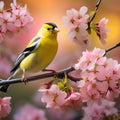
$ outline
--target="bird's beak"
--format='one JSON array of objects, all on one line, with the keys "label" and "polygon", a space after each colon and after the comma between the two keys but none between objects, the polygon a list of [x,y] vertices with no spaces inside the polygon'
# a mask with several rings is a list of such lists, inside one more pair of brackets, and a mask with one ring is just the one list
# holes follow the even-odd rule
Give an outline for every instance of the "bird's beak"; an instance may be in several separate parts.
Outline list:
[{"label": "bird's beak", "polygon": [[56,27],[55,26],[54,33],[57,33],[61,31]]}]

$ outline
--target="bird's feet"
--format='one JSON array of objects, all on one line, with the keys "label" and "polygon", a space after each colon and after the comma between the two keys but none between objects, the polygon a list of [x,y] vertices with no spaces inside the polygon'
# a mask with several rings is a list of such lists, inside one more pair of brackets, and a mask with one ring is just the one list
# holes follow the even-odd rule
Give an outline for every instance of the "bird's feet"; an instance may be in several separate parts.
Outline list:
[{"label": "bird's feet", "polygon": [[51,69],[43,69],[43,71],[50,72],[52,72],[54,75],[54,77],[57,77],[57,72],[55,70]]},{"label": "bird's feet", "polygon": [[22,79],[21,79],[23,83],[24,81],[25,86],[28,82],[27,77],[26,78],[25,72],[23,72]]}]

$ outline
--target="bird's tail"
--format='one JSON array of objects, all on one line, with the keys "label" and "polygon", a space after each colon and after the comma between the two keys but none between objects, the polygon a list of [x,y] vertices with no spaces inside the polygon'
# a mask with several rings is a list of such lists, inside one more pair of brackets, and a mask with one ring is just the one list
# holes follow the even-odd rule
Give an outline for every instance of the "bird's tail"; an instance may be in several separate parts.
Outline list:
[{"label": "bird's tail", "polygon": [[[0,86],[0,91],[6,93],[8,89],[9,85],[4,85]],[[13,79],[12,78],[12,76],[10,76],[7,80]]]}]

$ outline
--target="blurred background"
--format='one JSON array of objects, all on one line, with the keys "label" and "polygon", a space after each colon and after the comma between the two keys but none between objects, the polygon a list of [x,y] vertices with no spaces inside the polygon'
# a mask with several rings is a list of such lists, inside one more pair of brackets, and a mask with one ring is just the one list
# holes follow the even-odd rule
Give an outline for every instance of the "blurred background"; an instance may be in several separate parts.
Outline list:
[{"label": "blurred background", "polygon": [[[89,11],[94,10],[97,0],[23,0],[17,0],[17,3],[23,6],[27,3],[28,10],[31,15],[34,19],[33,23],[30,25],[30,29],[26,31],[20,33],[14,38],[10,37],[10,39],[5,40],[6,45],[7,47],[5,48],[1,46],[0,45],[0,50],[7,51],[7,48],[9,48],[9,52],[13,54],[13,58],[17,58],[16,57],[26,46],[28,42],[37,32],[43,23],[48,22],[52,22],[56,23],[60,31],[58,35],[59,47],[59,49],[55,58],[51,64],[47,67],[57,70],[63,69],[76,63],[80,56],[82,51],[86,49],[91,50],[95,47],[99,47],[105,49],[106,49],[112,46],[118,42],[120,42],[120,37],[119,39],[120,33],[120,11],[119,4],[120,6],[120,1],[118,0],[113,1],[103,0],[101,4],[95,19],[94,19],[97,23],[101,18],[105,17],[109,19],[109,21],[106,27],[112,29],[110,30],[112,31],[107,34],[108,35],[107,40],[106,38],[107,43],[106,45],[102,45],[99,40],[97,36],[93,34],[91,37],[91,44],[89,47],[87,46],[83,48],[80,46],[76,44],[71,41],[69,41],[67,37],[68,29],[64,27],[62,19],[62,17],[66,15],[66,10],[73,8],[79,10],[82,5],[83,7],[83,5],[88,7]],[[26,85],[22,84],[18,84],[12,85],[11,86],[6,96],[12,96],[12,111],[11,115],[7,118],[4,120],[12,120],[12,113],[14,113],[18,106],[27,102],[33,103],[33,97],[39,88],[41,84],[44,80],[40,80],[42,81],[37,81],[29,83]],[[9,75],[9,71],[12,67],[13,63],[11,63],[11,65],[4,66],[2,62],[2,60],[0,64],[1,78],[7,78]],[[120,63],[120,48],[116,48],[107,54],[107,57],[111,57],[118,60]],[[12,1],[13,0],[4,0],[5,6],[7,8],[9,8],[9,6]],[[2,73],[2,68],[6,66],[7,72]],[[4,94],[0,93],[2,97]]]}]

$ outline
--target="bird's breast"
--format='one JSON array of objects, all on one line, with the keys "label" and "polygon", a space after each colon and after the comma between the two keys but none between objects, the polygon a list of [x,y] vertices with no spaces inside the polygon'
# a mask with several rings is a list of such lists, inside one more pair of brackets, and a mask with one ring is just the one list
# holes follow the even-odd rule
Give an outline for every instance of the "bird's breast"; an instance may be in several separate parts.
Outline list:
[{"label": "bird's breast", "polygon": [[58,48],[57,41],[53,42],[55,43],[47,42],[49,43],[41,43],[39,47],[29,55],[22,61],[20,65],[21,69],[24,69],[25,71],[32,72],[37,72],[42,70],[48,66],[55,56]]}]

